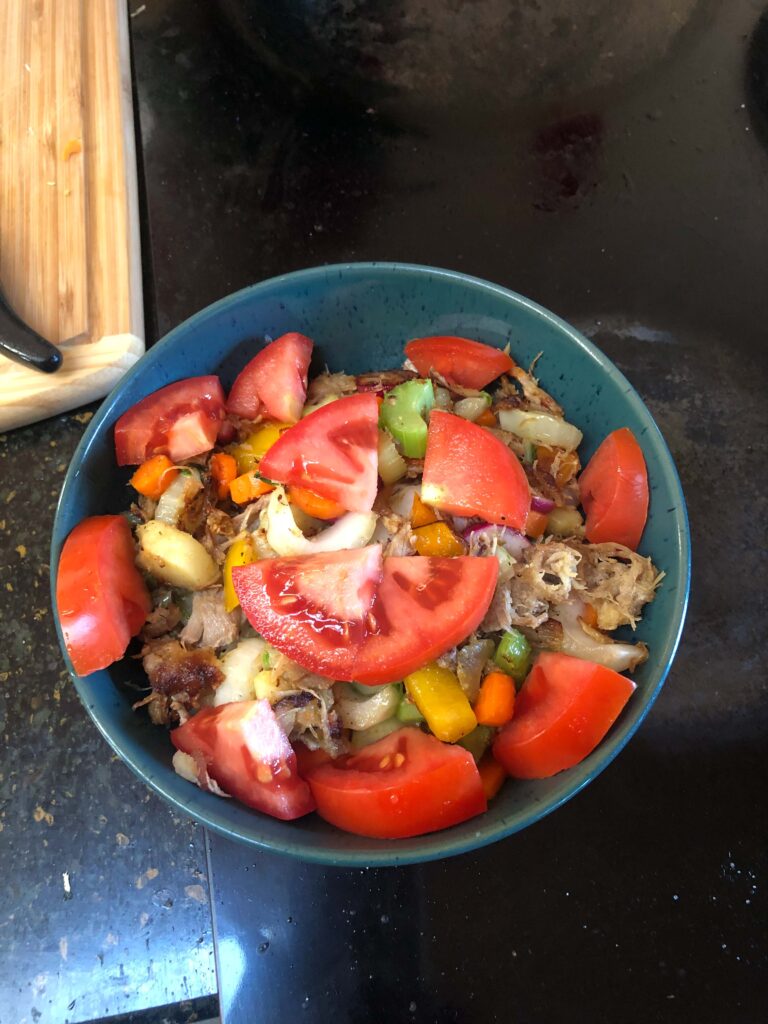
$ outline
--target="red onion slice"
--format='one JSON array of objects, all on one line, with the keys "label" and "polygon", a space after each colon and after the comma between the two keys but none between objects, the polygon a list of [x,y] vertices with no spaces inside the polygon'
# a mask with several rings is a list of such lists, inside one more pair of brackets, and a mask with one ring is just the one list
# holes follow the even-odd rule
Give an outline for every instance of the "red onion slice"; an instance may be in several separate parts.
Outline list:
[{"label": "red onion slice", "polygon": [[547,514],[553,510],[555,506],[555,502],[537,495],[532,495],[531,504],[531,509],[536,512]]}]

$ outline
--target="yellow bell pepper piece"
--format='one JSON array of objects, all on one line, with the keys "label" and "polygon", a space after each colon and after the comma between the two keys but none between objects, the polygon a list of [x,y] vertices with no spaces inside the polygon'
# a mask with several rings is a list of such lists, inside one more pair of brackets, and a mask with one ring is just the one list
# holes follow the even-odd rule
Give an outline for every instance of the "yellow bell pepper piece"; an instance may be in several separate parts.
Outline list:
[{"label": "yellow bell pepper piece", "polygon": [[404,678],[405,686],[408,694],[426,720],[430,729],[437,738],[446,742],[455,742],[475,729],[477,725],[477,720],[466,695],[462,689],[456,676],[451,670],[440,666],[436,662],[432,662]]},{"label": "yellow bell pepper piece", "polygon": [[232,579],[232,569],[237,566],[249,565],[258,558],[251,537],[247,536],[233,542],[227,552],[224,565],[223,578],[225,611],[230,612],[239,606],[240,602],[235,591]]},{"label": "yellow bell pepper piece", "polygon": [[239,474],[243,474],[254,470],[261,459],[277,440],[285,430],[289,429],[290,424],[266,423],[259,427],[243,441],[236,445],[231,446],[228,450],[236,459]]},{"label": "yellow bell pepper piece", "polygon": [[413,531],[415,549],[418,554],[424,556],[442,556],[449,557],[465,555],[465,548],[461,541],[445,522],[436,522],[431,524],[419,527]]},{"label": "yellow bell pepper piece", "polygon": [[417,493],[414,494],[410,519],[412,528],[418,528],[438,522],[438,517],[432,508],[423,502]]}]

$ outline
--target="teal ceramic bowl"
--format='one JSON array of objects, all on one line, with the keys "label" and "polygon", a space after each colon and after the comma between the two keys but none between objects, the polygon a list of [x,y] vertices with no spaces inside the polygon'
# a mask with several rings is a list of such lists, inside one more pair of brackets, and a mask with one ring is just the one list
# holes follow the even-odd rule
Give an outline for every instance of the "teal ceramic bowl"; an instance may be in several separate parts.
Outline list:
[{"label": "teal ceramic bowl", "polygon": [[193,316],[153,347],[120,382],[93,418],[73,458],[61,494],[53,533],[51,569],[54,581],[62,542],[84,516],[122,511],[128,503],[127,472],[115,466],[112,428],[117,418],[135,402],[165,384],[189,376],[219,372],[226,388],[263,338],[296,330],[312,336],[316,345],[313,371],[328,367],[355,373],[400,365],[406,339],[431,334],[466,335],[497,346],[509,344],[516,359],[525,366],[541,351],[537,372],[544,386],[565,406],[568,418],[584,431],[583,457],[589,456],[608,431],[628,425],[641,443],[648,466],[651,492],[650,514],[641,547],[667,575],[637,634],[650,648],[650,658],[635,674],[637,690],[618,722],[597,750],[574,769],[542,781],[509,781],[484,816],[433,835],[393,842],[361,838],[336,830],[313,815],[287,824],[199,790],[177,776],[171,768],[172,748],[165,731],[130,709],[142,668],[129,659],[85,678],[72,677],[83,702],[108,743],[146,784],[179,810],[221,834],[258,848],[330,865],[396,865],[452,856],[500,840],[534,823],[574,796],[608,765],[635,733],[659,693],[676,651],[685,616],[689,584],[689,533],[684,498],[672,457],[652,417],[628,381],[602,353],[567,323],[524,297],[494,284],[445,270],[402,264],[360,263],[315,268],[282,276],[240,291]]}]

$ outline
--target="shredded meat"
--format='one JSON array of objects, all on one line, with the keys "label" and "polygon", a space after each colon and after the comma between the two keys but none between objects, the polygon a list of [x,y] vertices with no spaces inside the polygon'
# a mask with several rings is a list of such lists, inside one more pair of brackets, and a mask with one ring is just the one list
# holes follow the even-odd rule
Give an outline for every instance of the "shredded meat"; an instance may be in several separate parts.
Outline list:
[{"label": "shredded meat", "polygon": [[518,568],[516,574],[519,579],[529,584],[534,595],[550,603],[556,604],[568,599],[575,584],[582,555],[572,547],[560,541],[550,540],[543,543],[529,546],[524,553],[524,565]]},{"label": "shredded meat", "polygon": [[187,651],[178,640],[166,639],[148,644],[142,652],[144,669],[148,677],[152,689],[165,696],[172,696],[194,706],[199,706],[200,698],[206,693],[211,693],[224,678],[220,663],[213,650],[204,648]]},{"label": "shredded meat", "polygon": [[238,625],[233,615],[224,609],[223,587],[214,587],[206,590],[197,592],[193,595],[192,610],[188,621],[180,635],[180,640],[187,645],[200,645],[205,648],[220,648],[236,642],[238,634]]},{"label": "shredded meat", "polygon": [[154,608],[148,615],[141,632],[141,638],[145,640],[155,639],[165,635],[173,630],[180,623],[181,614],[178,606],[172,603],[168,603]]},{"label": "shredded meat", "polygon": [[415,372],[408,370],[390,370],[359,375],[355,378],[357,391],[364,392],[384,393],[402,383],[417,376]]},{"label": "shredded meat", "polygon": [[422,476],[424,468],[424,459],[408,458],[406,456],[405,461],[407,466],[406,473],[406,477],[412,479],[417,478]]},{"label": "shredded meat", "polygon": [[209,506],[206,513],[202,534],[199,539],[209,553],[219,565],[223,564],[226,556],[226,548],[237,533],[233,518],[223,511],[217,508]]},{"label": "shredded meat", "polygon": [[385,512],[380,515],[373,540],[383,544],[383,556],[406,556],[415,554],[412,544],[413,531],[408,520],[392,512]]},{"label": "shredded meat", "polygon": [[664,575],[658,571],[650,560],[617,543],[587,544],[570,541],[570,546],[582,555],[579,570],[579,584],[583,591],[583,596],[596,610],[598,628],[611,631],[626,623],[635,628],[643,606],[652,600],[656,589]]},{"label": "shredded meat", "polygon": [[335,398],[354,393],[357,385],[355,377],[342,373],[331,373],[327,371],[310,381],[307,393],[307,404],[315,405],[327,398]]},{"label": "shredded meat", "polygon": [[233,536],[250,530],[257,521],[263,508],[265,508],[269,500],[269,494],[266,494],[249,504],[243,511],[231,519],[234,533]]},{"label": "shredded meat", "polygon": [[491,632],[508,629],[512,626],[536,628],[548,618],[549,604],[538,596],[529,583],[515,576],[508,583],[498,586],[481,626],[482,632]]},{"label": "shredded meat", "polygon": [[549,394],[540,387],[537,380],[532,374],[537,358],[527,372],[519,366],[514,367],[509,373],[518,383],[528,404],[528,408],[547,412],[559,418],[564,418],[564,410]]}]

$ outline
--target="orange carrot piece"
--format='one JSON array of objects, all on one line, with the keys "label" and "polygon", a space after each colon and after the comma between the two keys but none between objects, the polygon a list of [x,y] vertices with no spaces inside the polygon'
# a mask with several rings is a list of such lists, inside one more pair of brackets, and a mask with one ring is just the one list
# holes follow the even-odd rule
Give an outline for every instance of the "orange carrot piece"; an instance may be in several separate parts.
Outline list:
[{"label": "orange carrot piece", "polygon": [[536,539],[542,536],[546,529],[548,517],[547,514],[531,510],[528,513],[525,526],[525,534],[529,537]]},{"label": "orange carrot piece", "polygon": [[513,716],[514,712],[516,688],[512,677],[503,672],[495,671],[487,675],[483,681],[473,710],[479,724],[496,727],[504,726]]},{"label": "orange carrot piece", "polygon": [[489,751],[482,759],[478,767],[481,781],[486,799],[490,800],[497,795],[506,777],[506,773],[504,769]]},{"label": "orange carrot piece", "polygon": [[583,622],[590,627],[597,628],[598,620],[597,612],[592,604],[586,603],[583,611],[580,617]]},{"label": "orange carrot piece", "polygon": [[224,453],[216,453],[211,458],[209,465],[211,475],[217,486],[217,495],[219,499],[224,499],[229,496],[231,483],[237,476],[237,464],[234,456]]},{"label": "orange carrot piece", "polygon": [[495,427],[498,425],[496,416],[491,409],[486,409],[473,421],[478,425],[488,427]]},{"label": "orange carrot piece", "polygon": [[417,528],[438,522],[438,517],[432,507],[423,502],[418,494],[414,494],[410,519],[412,528]]},{"label": "orange carrot piece", "polygon": [[322,520],[337,519],[346,512],[344,506],[330,499],[321,496],[308,489],[290,485],[288,489],[288,496],[290,503],[296,506],[309,516]]},{"label": "orange carrot piece", "polygon": [[163,493],[178,475],[178,471],[171,460],[165,455],[156,455],[140,465],[131,478],[130,483],[139,493],[153,500],[159,500]]},{"label": "orange carrot piece", "polygon": [[248,472],[236,477],[230,484],[230,493],[232,500],[238,504],[246,504],[273,490],[275,485],[266,482],[252,472]]}]

